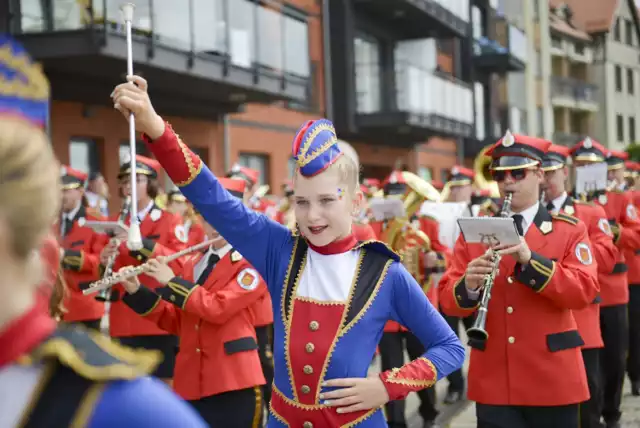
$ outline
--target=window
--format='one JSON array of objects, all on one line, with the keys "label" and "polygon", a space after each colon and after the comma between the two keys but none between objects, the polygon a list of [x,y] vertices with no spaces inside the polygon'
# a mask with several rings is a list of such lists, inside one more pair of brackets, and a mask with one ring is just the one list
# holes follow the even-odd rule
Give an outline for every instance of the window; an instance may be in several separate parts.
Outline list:
[{"label": "window", "polygon": [[[121,143],[119,150],[119,159],[120,165],[129,162],[131,158],[130,153],[130,147],[129,142]],[[136,154],[148,157],[152,155],[142,140],[136,142]]]},{"label": "window", "polygon": [[620,143],[624,141],[624,121],[623,116],[618,114],[617,117],[617,139]]},{"label": "window", "polygon": [[551,45],[553,48],[562,49],[562,42],[561,38],[555,35],[552,35],[551,38]]},{"label": "window", "polygon": [[296,161],[294,157],[290,157],[288,161],[288,166],[289,178],[291,178],[294,176],[297,166],[297,165]]},{"label": "window", "polygon": [[[354,50],[356,74],[356,107],[358,112],[364,113],[368,113],[380,110],[380,94],[381,90],[380,75],[380,43],[374,38],[369,36],[361,35],[354,38]],[[397,67],[406,68],[407,64],[397,64]]]},{"label": "window", "polygon": [[630,144],[634,144],[636,140],[635,123],[635,117],[631,116],[633,117],[629,117],[628,122],[629,120],[629,142]]},{"label": "window", "polygon": [[80,138],[72,138],[69,144],[69,167],[88,173],[95,171],[100,171],[99,157],[97,144],[95,140]]},{"label": "window", "polygon": [[585,45],[582,43],[575,43],[574,48],[575,53],[579,55],[584,55],[585,49]]},{"label": "window", "polygon": [[422,179],[426,181],[431,182],[431,181],[433,177],[433,168],[429,167],[420,166],[418,169],[418,176],[422,178]]},{"label": "window", "polygon": [[614,29],[614,40],[619,42],[620,40],[621,42],[621,31],[620,18],[618,17],[615,22]]},{"label": "window", "polygon": [[634,94],[634,73],[633,69],[628,68],[630,69],[627,69],[627,89],[629,94]]},{"label": "window", "polygon": [[622,70],[620,66],[616,65],[615,68],[615,85],[617,93],[622,91]]},{"label": "window", "polygon": [[285,15],[284,20],[285,61],[285,72],[302,77],[308,77],[310,74],[310,67],[308,33],[308,27],[307,22],[296,19]]},{"label": "window", "polygon": [[625,20],[625,43],[632,46],[633,44],[633,35],[634,29],[633,22],[630,20]]},{"label": "window", "polygon": [[538,127],[536,136],[543,136],[544,134],[544,109],[538,106],[537,111],[537,123]]},{"label": "window", "polygon": [[442,183],[446,183],[449,180],[450,170],[451,169],[445,168],[441,169],[440,170],[440,180]]},{"label": "window", "polygon": [[540,51],[536,51],[535,57],[536,65],[536,75],[537,77],[541,77],[542,75],[542,63]]},{"label": "window", "polygon": [[269,159],[267,155],[247,153],[240,153],[238,163],[243,166],[257,170],[260,174],[259,181],[259,185],[268,184],[268,176],[269,172],[268,169]]}]

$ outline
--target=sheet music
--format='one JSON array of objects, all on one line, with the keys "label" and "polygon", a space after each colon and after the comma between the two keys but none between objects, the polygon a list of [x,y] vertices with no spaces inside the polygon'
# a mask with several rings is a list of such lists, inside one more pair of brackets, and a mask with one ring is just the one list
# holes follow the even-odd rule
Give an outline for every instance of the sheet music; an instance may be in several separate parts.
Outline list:
[{"label": "sheet music", "polygon": [[486,217],[468,217],[458,219],[458,223],[464,238],[467,243],[481,243],[488,246],[505,245],[516,245],[520,243],[520,237],[517,231],[514,218]]},{"label": "sheet music", "polygon": [[421,214],[433,217],[439,222],[439,239],[441,243],[449,248],[453,249],[460,232],[457,220],[462,217],[467,217],[471,215],[467,204],[463,202],[439,202],[425,201],[421,208]]},{"label": "sheet music", "polygon": [[607,188],[607,182],[608,176],[607,165],[604,161],[600,163],[590,164],[588,165],[576,167],[576,179],[575,188],[578,195],[591,193],[599,190],[603,190]]},{"label": "sheet music", "polygon": [[403,201],[399,199],[391,198],[372,198],[369,202],[369,207],[375,221],[382,221],[398,217],[402,217],[406,216],[406,210],[405,212]]},{"label": "sheet music", "polygon": [[89,227],[98,233],[105,234],[113,233],[114,234],[118,234],[122,232],[128,232],[128,227],[121,223],[114,221],[86,221],[84,226]]}]

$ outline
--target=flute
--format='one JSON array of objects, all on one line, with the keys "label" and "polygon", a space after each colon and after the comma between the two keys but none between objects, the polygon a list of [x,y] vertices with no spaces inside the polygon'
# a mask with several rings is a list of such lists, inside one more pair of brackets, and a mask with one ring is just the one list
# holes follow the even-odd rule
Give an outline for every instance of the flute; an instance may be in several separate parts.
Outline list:
[{"label": "flute", "polygon": [[[139,266],[124,269],[114,274],[91,283],[87,289],[83,290],[83,295],[89,295],[111,287],[116,284],[124,280],[137,276],[146,272],[150,267],[149,261]],[[220,239],[220,237],[208,240],[207,240],[165,257],[164,263],[168,263],[192,252],[200,250],[211,245]]]}]

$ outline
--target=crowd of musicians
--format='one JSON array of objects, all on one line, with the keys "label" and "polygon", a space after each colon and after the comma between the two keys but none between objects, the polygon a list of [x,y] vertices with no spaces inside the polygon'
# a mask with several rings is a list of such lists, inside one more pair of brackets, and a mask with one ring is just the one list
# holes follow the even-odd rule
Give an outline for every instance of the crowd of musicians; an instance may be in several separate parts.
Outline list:
[{"label": "crowd of musicians", "polygon": [[[137,156],[120,166],[117,190],[121,211],[109,213],[106,186],[100,174],[57,165],[43,131],[50,96],[43,73],[14,41],[0,39],[6,57],[0,70],[6,80],[21,72],[37,92],[0,87],[0,184],[6,203],[0,216],[0,266],[14,284],[10,294],[5,286],[0,333],[0,426],[112,426],[257,427],[268,410],[270,427],[380,426],[407,427],[406,395],[417,392],[424,427],[434,427],[438,410],[434,383],[448,377],[447,405],[467,397],[475,402],[478,428],[614,428],[620,426],[623,384],[628,375],[633,396],[640,396],[640,224],[636,186],[640,165],[588,138],[569,148],[540,138],[507,133],[487,149],[473,169],[455,166],[445,184],[429,183],[409,171],[395,170],[382,180],[358,178],[359,160],[352,148],[338,141],[332,122],[322,119],[303,124],[291,147],[299,168],[277,198],[259,183],[259,172],[239,165],[217,178],[152,107],[145,79],[132,75],[111,94],[115,108],[128,118],[131,113],[153,157]],[[424,203],[462,203],[465,217],[511,217],[520,239],[518,245],[471,243],[458,231],[452,245],[443,244],[439,230],[444,219],[425,214]],[[570,188],[575,167],[604,163],[608,172],[608,187],[578,194]],[[469,335],[470,363],[466,382],[462,370],[464,350],[454,335],[462,326],[482,335]],[[37,250],[48,268],[33,298],[29,273]],[[126,231],[134,218],[140,225],[141,247],[130,248]],[[178,186],[164,195],[160,184],[164,173]],[[148,372],[165,384],[136,381]],[[370,365],[379,360],[381,374],[366,376]],[[106,288],[96,285],[115,274],[119,281]],[[49,232],[43,246],[36,238]],[[182,400],[166,393],[170,387]]]}]

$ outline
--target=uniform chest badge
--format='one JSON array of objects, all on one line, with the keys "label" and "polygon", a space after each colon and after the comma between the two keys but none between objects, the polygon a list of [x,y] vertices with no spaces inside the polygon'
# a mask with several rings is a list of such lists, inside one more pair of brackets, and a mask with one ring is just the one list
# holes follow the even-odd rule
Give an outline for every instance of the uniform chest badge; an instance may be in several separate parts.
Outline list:
[{"label": "uniform chest badge", "polygon": [[231,254],[231,261],[234,262],[234,263],[239,261],[242,260],[243,256],[238,252],[234,250]]},{"label": "uniform chest badge", "polygon": [[608,198],[607,198],[606,194],[602,194],[598,197],[598,201],[601,205],[605,205],[608,201]]},{"label": "uniform chest badge", "polygon": [[183,243],[187,243],[188,241],[188,234],[186,228],[182,225],[177,225],[174,230],[174,233],[177,239],[181,241]]},{"label": "uniform chest badge", "polygon": [[584,265],[591,265],[593,260],[592,254],[589,246],[585,243],[582,242],[578,244],[577,243],[575,251],[576,256],[580,262]]},{"label": "uniform chest badge", "polygon": [[539,228],[542,233],[546,235],[547,234],[551,232],[553,227],[551,222],[547,221],[545,221],[541,223],[540,228]]},{"label": "uniform chest badge", "polygon": [[239,286],[243,289],[248,291],[252,291],[256,289],[258,285],[259,279],[259,275],[255,269],[249,268],[244,268],[238,275],[236,279]]},{"label": "uniform chest badge", "polygon": [[564,210],[565,212],[570,215],[574,215],[575,214],[575,210],[573,206],[571,205],[569,205],[564,208]]},{"label": "uniform chest badge", "polygon": [[156,208],[154,208],[150,213],[149,215],[152,221],[154,221],[154,222],[160,219],[162,215],[162,211]]},{"label": "uniform chest badge", "polygon": [[608,220],[604,218],[601,218],[598,222],[598,226],[600,230],[608,236],[613,237],[613,233],[610,224]]},{"label": "uniform chest badge", "polygon": [[80,217],[78,220],[78,225],[81,227],[85,225],[86,221],[85,217]]},{"label": "uniform chest badge", "polygon": [[634,220],[637,219],[637,212],[634,205],[630,204],[628,204],[626,208],[626,213],[627,217]]}]

